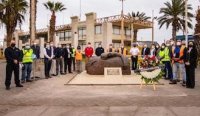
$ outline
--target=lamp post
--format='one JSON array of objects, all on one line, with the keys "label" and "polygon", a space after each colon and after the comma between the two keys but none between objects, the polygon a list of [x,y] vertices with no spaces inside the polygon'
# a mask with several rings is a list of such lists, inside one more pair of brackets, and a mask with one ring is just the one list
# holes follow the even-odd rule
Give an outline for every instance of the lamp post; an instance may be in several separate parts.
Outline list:
[{"label": "lamp post", "polygon": [[188,9],[187,4],[188,0],[185,0],[185,35],[186,47],[188,47],[188,25],[187,21],[188,17]]}]

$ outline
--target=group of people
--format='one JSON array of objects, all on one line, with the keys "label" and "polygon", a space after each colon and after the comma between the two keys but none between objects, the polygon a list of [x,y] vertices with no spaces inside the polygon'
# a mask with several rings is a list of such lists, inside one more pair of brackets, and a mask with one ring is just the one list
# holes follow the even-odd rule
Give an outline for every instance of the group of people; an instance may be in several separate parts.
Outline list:
[{"label": "group of people", "polygon": [[[143,47],[141,53],[137,44],[133,44],[133,46],[128,54],[128,50],[123,44],[118,48],[116,50],[112,44],[110,44],[108,49],[104,51],[104,49],[100,43],[94,51],[94,49],[89,41],[87,45],[83,51],[80,45],[76,48],[69,44],[62,46],[61,44],[55,45],[51,42],[47,42],[43,51],[41,51],[39,47],[35,41],[32,46],[28,43],[26,43],[24,48],[21,50],[14,46],[16,41],[12,40],[10,46],[5,49],[5,57],[7,61],[6,72],[6,79],[5,84],[6,86],[6,90],[10,90],[10,88],[12,73],[14,70],[14,74],[16,87],[23,87],[22,83],[28,82],[32,82],[31,77],[32,70],[33,65],[37,65],[40,58],[40,52],[44,53],[44,73],[46,79],[53,77],[51,76],[65,75],[68,73],[72,73],[72,70],[81,73],[82,69],[83,54],[85,54],[85,58],[86,62],[95,54],[97,56],[101,56],[102,53],[107,52],[116,52],[125,56],[130,53],[131,57],[132,66],[132,70],[136,70],[138,67],[138,58],[140,53],[144,59],[146,56],[157,59],[161,63],[165,65],[165,76],[164,74],[165,79],[169,79],[171,81],[170,84],[176,84],[181,80],[177,77],[182,77],[183,82],[182,84],[188,88],[195,88],[195,69],[197,66],[197,51],[192,41],[188,42],[189,46],[187,48],[184,41],[177,41],[176,43],[172,40],[162,44],[161,46],[152,44],[150,49],[146,43]],[[51,74],[52,66],[52,62],[56,62],[55,74]],[[23,77],[19,78],[19,72],[21,66],[22,72],[22,76]]]},{"label": "group of people", "polygon": [[[162,43],[161,46],[152,44],[150,48],[147,45],[147,44],[144,45],[141,52],[141,56],[144,58],[149,57],[153,59],[155,59],[161,63],[164,64],[165,67],[164,70],[165,73],[164,78],[171,81],[170,82],[169,84],[176,84],[182,80],[182,85],[187,87],[188,88],[194,88],[195,86],[195,69],[197,66],[197,50],[193,41],[189,41],[188,46],[187,48],[186,45],[185,41],[177,40],[176,42],[172,40],[171,40],[164,43]],[[140,53],[140,51],[137,46],[138,45],[134,44],[130,51],[131,55],[132,63],[132,70],[134,70],[138,68],[137,61],[138,63],[138,57]]]}]

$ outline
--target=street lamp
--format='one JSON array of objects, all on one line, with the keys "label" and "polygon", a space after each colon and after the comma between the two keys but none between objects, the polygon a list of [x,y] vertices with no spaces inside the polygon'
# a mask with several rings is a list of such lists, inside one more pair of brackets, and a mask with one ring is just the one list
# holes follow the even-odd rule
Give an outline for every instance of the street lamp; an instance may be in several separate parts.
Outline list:
[{"label": "street lamp", "polygon": [[185,35],[186,47],[188,47],[188,25],[187,21],[188,17],[188,9],[187,4],[188,0],[185,0]]}]

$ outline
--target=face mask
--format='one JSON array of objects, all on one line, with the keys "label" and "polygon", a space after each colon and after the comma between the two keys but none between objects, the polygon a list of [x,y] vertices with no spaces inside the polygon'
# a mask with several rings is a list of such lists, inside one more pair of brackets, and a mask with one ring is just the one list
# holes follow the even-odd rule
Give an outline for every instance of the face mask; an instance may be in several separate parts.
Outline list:
[{"label": "face mask", "polygon": [[24,47],[27,49],[30,49],[30,46],[28,45]]},{"label": "face mask", "polygon": [[99,47],[102,47],[100,44]]},{"label": "face mask", "polygon": [[50,46],[51,45],[46,45],[46,48],[49,48]]},{"label": "face mask", "polygon": [[154,47],[156,46],[152,46],[152,49],[156,48]]},{"label": "face mask", "polygon": [[68,48],[69,48],[69,46],[65,47]]},{"label": "face mask", "polygon": [[179,42],[177,42],[177,46],[180,46],[182,44]]},{"label": "face mask", "polygon": [[174,43],[174,42],[170,42],[172,46]]},{"label": "face mask", "polygon": [[166,47],[164,46],[160,47],[163,49]]},{"label": "face mask", "polygon": [[124,48],[124,46],[121,47]]},{"label": "face mask", "polygon": [[74,48],[74,46],[70,47],[73,48]]},{"label": "face mask", "polygon": [[60,48],[63,46],[59,45],[57,46]]},{"label": "face mask", "polygon": [[91,47],[91,45],[88,45],[88,47]]},{"label": "face mask", "polygon": [[37,43],[34,43],[34,45],[37,45]]},{"label": "face mask", "polygon": [[171,46],[169,45],[171,44],[166,44],[167,47]]},{"label": "face mask", "polygon": [[51,47],[53,47],[53,44],[50,44]]},{"label": "face mask", "polygon": [[15,47],[15,45],[17,44],[13,43],[12,42],[11,47]]}]

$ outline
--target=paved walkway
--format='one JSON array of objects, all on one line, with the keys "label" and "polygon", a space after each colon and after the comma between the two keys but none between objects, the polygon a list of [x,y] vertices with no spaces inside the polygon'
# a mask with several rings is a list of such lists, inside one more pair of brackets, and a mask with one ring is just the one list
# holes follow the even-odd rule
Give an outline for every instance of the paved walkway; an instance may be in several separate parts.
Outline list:
[{"label": "paved walkway", "polygon": [[197,70],[197,85],[195,89],[189,89],[183,88],[180,84],[174,85],[169,85],[167,81],[164,81],[165,85],[158,86],[157,91],[153,91],[151,86],[144,87],[143,89],[140,89],[138,85],[116,86],[68,86],[64,84],[71,79],[76,74],[72,74],[49,79],[44,79],[36,81],[32,83],[28,83],[24,84],[25,88],[15,88],[13,83],[10,91],[6,91],[3,84],[4,80],[3,73],[5,70],[5,64],[0,64],[1,77],[0,82],[1,82],[0,89],[0,116],[188,116],[192,114],[192,116],[200,116],[200,78],[199,80],[200,72],[199,74],[200,69]]}]

